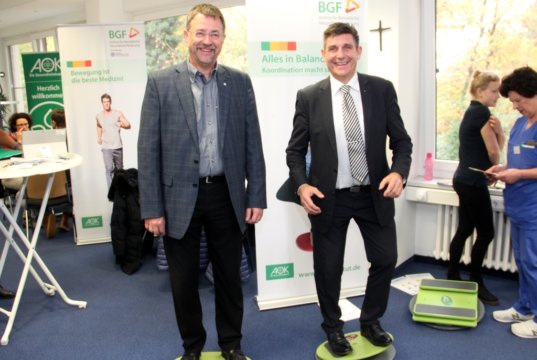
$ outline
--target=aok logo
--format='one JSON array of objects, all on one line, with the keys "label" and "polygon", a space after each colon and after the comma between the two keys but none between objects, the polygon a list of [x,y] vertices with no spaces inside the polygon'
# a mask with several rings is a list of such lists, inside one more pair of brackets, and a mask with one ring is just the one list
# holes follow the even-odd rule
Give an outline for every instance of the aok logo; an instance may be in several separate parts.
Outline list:
[{"label": "aok logo", "polygon": [[445,295],[441,297],[441,301],[443,305],[449,306],[453,305],[453,301],[451,297],[446,295]]},{"label": "aok logo", "polygon": [[319,13],[339,13],[343,7],[343,2],[346,2],[345,9],[345,13],[349,13],[356,10],[360,8],[358,2],[352,0],[338,1],[318,1],[318,9]]},{"label": "aok logo", "polygon": [[90,228],[103,227],[103,221],[102,216],[95,216],[91,217],[82,217],[82,227],[85,228]]},{"label": "aok logo", "polygon": [[294,277],[294,263],[289,263],[285,264],[266,265],[266,280],[276,280],[290,278]]},{"label": "aok logo", "polygon": [[41,73],[58,73],[61,71],[60,62],[59,58],[51,58],[45,57],[47,58],[42,58],[36,59],[36,60],[30,71],[30,73],[38,72]]}]

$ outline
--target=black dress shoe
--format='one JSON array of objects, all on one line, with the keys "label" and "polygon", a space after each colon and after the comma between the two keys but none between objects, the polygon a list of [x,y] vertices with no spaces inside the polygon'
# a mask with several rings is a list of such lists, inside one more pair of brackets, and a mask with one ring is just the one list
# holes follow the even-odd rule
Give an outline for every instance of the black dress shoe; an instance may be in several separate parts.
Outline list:
[{"label": "black dress shoe", "polygon": [[386,347],[392,343],[392,339],[387,332],[383,330],[379,323],[375,323],[368,325],[361,325],[361,334],[373,344],[373,345],[378,346]]},{"label": "black dress shoe", "polygon": [[201,354],[197,353],[186,353],[179,359],[184,360],[200,360]]},{"label": "black dress shoe", "polygon": [[0,285],[0,298],[5,299],[10,299],[15,297],[15,292],[5,289]]},{"label": "black dress shoe", "polygon": [[235,349],[237,350],[222,350],[221,353],[222,357],[226,360],[246,360],[246,356],[244,354],[240,349]]},{"label": "black dress shoe", "polygon": [[328,337],[328,344],[331,350],[335,355],[342,356],[346,355],[352,352],[353,350],[348,340],[344,336],[343,332],[339,331],[340,332],[335,332],[328,334],[327,339]]},{"label": "black dress shoe", "polygon": [[478,285],[478,298],[484,303],[490,305],[495,305],[493,306],[499,305],[499,299],[487,289],[485,285],[481,276],[475,276],[471,275],[470,277],[470,281],[475,281]]},{"label": "black dress shoe", "polygon": [[499,299],[487,289],[483,283],[479,284],[478,285],[478,297],[482,302],[486,304],[495,306],[499,305]]}]

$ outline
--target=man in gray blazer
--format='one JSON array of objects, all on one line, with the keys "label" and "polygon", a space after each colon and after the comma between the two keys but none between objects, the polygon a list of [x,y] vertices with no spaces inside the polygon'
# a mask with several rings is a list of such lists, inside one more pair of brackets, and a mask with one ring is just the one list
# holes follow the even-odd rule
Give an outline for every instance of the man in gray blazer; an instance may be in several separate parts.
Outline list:
[{"label": "man in gray blazer", "polygon": [[265,165],[254,93],[250,78],[245,74],[216,62],[225,38],[225,23],[221,11],[212,5],[202,4],[194,7],[188,15],[184,35],[189,51],[188,60],[176,66],[149,75],[142,110],[138,145],[139,179],[141,214],[147,230],[158,236],[164,236],[164,244],[168,263],[177,322],[183,341],[184,353],[182,360],[199,359],[206,339],[198,288],[200,237],[203,226],[207,238],[210,260],[213,266],[215,283],[216,323],[219,345],[225,359],[240,360],[246,358],[241,349],[243,300],[240,277],[242,238],[247,224],[255,224],[261,219],[266,203]]},{"label": "man in gray blazer", "polygon": [[[412,144],[401,118],[394,87],[390,82],[380,78],[357,73],[357,66],[362,51],[356,29],[350,24],[336,23],[329,26],[324,33],[323,58],[330,72],[330,77],[298,91],[292,133],[286,152],[291,182],[300,199],[301,204],[309,215],[313,236],[315,281],[323,319],[322,328],[327,333],[328,344],[335,355],[341,356],[353,352],[352,348],[342,331],[341,311],[338,305],[339,300],[347,229],[351,219],[357,223],[362,235],[367,258],[371,264],[360,319],[362,335],[376,346],[389,346],[393,340],[380,326],[379,319],[384,313],[387,305],[391,279],[397,258],[396,235],[394,217],[394,199],[400,195],[409,172],[411,161]],[[360,150],[361,155],[365,152],[364,171],[360,176],[356,176],[352,169],[348,144],[350,141],[346,130],[345,99],[348,95],[356,116],[352,117],[365,141],[365,148]],[[311,148],[311,164],[309,177],[306,173],[306,156],[309,144]],[[390,167],[386,157],[386,138],[393,155]]]}]

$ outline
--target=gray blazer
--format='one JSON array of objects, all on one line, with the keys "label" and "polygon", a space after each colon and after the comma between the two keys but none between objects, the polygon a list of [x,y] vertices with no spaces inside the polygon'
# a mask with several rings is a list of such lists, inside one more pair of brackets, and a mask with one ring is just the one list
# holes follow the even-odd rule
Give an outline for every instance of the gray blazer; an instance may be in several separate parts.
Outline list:
[{"label": "gray blazer", "polygon": [[[198,193],[200,151],[193,94],[186,61],[179,65],[149,74],[142,106],[138,146],[139,186],[142,218],[166,217],[166,235],[182,239],[190,223]],[[266,208],[266,179],[264,158],[254,92],[249,75],[219,64],[217,70],[219,105],[218,136],[223,148],[223,159],[226,178],[234,211],[241,229],[245,230],[245,208]]]}]

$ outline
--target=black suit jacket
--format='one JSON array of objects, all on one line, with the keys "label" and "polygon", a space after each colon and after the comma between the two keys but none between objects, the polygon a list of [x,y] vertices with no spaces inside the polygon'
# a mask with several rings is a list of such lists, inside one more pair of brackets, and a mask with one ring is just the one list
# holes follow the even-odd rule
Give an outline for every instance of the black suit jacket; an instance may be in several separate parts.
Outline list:
[{"label": "black suit jacket", "polygon": [[[325,79],[298,91],[292,133],[287,149],[287,164],[290,170],[290,176],[295,192],[301,184],[307,183],[318,188],[326,196],[323,200],[314,197],[314,202],[322,209],[321,214],[310,216],[313,229],[323,232],[327,230],[333,213],[338,164],[336,141],[332,109],[332,101],[330,87],[330,78]],[[397,101],[397,95],[391,82],[375,76],[359,74],[358,78],[360,86],[363,109],[367,161],[375,211],[380,224],[386,225],[393,221],[395,213],[393,199],[384,197],[378,187],[381,180],[390,172],[397,172],[406,180],[411,164],[412,142],[404,127]],[[311,148],[311,166],[308,179],[306,176],[306,165],[305,158],[309,144]],[[392,152],[392,162],[391,167],[387,164],[386,145],[387,138]]]}]

